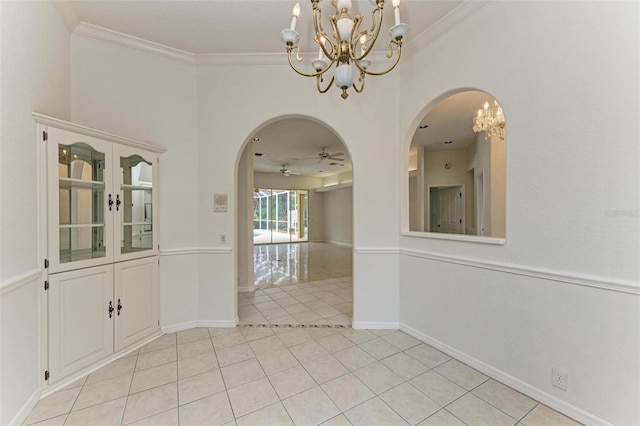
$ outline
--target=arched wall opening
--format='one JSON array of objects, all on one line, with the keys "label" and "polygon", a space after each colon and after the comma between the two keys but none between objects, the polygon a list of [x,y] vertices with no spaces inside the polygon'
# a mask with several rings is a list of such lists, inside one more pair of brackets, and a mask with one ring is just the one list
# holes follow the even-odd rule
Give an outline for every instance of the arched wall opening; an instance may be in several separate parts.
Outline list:
[{"label": "arched wall opening", "polygon": [[[305,115],[284,115],[269,119],[251,131],[238,151],[236,163],[235,268],[235,307],[236,321],[240,323],[291,325],[301,324],[350,325],[353,314],[353,172],[350,151],[342,137],[327,123]],[[285,192],[292,194],[306,193],[308,237],[304,242],[275,240],[265,242],[253,239],[263,230],[256,226],[265,223],[265,217],[256,218],[256,194],[272,194],[286,197]],[[295,286],[307,288],[310,293],[327,290],[314,299],[305,294],[310,312],[289,312],[283,302],[279,304],[274,293],[279,293],[278,289],[295,290]],[[292,216],[303,220],[301,199],[291,194],[291,208]],[[275,302],[265,306],[266,313],[248,304],[247,299],[254,301]],[[282,201],[278,207],[270,207],[271,214],[284,207]],[[267,292],[273,296],[274,300],[266,300]],[[281,222],[274,227],[275,232],[282,226]],[[257,315],[247,315],[248,310]]]}]

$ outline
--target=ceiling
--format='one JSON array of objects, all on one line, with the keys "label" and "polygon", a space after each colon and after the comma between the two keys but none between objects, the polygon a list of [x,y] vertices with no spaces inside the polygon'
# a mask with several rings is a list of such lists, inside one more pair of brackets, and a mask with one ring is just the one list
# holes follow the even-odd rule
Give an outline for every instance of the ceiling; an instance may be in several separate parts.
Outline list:
[{"label": "ceiling", "polygon": [[[193,54],[236,54],[247,55],[284,54],[285,50],[279,31],[290,26],[292,8],[296,0],[89,0],[55,0],[59,10],[72,30],[81,22],[105,28]],[[254,144],[254,151],[263,153],[263,157],[254,157],[254,171],[277,174],[284,164],[288,170],[309,176],[324,177],[351,170],[351,161],[347,151],[338,137],[328,128],[312,120],[293,118],[278,121],[267,126],[253,136],[261,140]],[[434,107],[423,121],[430,126],[426,129],[417,131],[413,143],[431,149],[461,149],[475,137],[471,130],[471,121],[475,112],[488,96],[479,92],[467,92],[447,99]],[[410,26],[409,36],[405,37],[404,50],[410,54],[412,42],[469,0],[401,0],[401,20]],[[302,52],[316,52],[313,40],[310,2],[301,0],[301,13],[296,29],[300,32]],[[371,0],[353,0],[353,14],[364,15],[364,27],[371,25]],[[320,160],[318,156],[324,146],[329,154],[344,152],[345,161],[330,165],[334,161]],[[386,34],[393,22],[392,8],[387,0],[382,34]],[[334,12],[328,0],[320,1],[325,17]],[[386,49],[387,42],[379,43],[380,49]],[[442,145],[445,140],[455,141],[450,145]],[[292,72],[292,78],[299,78]],[[307,160],[293,160],[300,157]]]}]

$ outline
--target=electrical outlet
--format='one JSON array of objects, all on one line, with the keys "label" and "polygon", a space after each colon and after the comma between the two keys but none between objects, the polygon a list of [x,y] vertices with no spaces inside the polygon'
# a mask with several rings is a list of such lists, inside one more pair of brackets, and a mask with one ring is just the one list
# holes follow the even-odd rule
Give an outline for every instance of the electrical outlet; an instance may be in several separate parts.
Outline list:
[{"label": "electrical outlet", "polygon": [[226,244],[226,234],[220,234],[220,243],[222,244]]},{"label": "electrical outlet", "polygon": [[567,391],[568,381],[568,374],[560,371],[555,369],[552,369],[552,382],[553,386],[554,386],[565,391]]}]

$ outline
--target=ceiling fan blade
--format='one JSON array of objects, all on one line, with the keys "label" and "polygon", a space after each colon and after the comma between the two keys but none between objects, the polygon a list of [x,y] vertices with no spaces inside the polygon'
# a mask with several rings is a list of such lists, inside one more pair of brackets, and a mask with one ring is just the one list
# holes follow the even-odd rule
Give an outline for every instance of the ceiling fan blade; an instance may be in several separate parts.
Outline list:
[{"label": "ceiling fan blade", "polygon": [[338,153],[331,154],[328,156],[333,157],[340,156],[344,156],[345,154],[340,152]]}]

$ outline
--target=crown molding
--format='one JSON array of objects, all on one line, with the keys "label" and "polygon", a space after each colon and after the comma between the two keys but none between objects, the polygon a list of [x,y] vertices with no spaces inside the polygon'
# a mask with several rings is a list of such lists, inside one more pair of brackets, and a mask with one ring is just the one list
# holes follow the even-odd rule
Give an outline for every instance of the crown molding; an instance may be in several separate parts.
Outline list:
[{"label": "crown molding", "polygon": [[96,40],[158,56],[192,65],[196,63],[194,54],[140,38],[84,22],[80,22],[76,27],[72,35],[78,37]]},{"label": "crown molding", "polygon": [[69,33],[69,34],[73,34],[73,33],[80,22],[80,20],[74,8],[70,2],[66,1],[62,1],[54,0],[52,2],[58,14],[61,18]]},{"label": "crown molding", "polygon": [[412,56],[418,52],[427,45],[443,36],[459,24],[493,1],[494,0],[467,0],[457,7],[410,41],[411,49],[407,56]]}]

